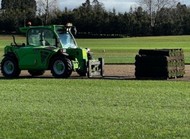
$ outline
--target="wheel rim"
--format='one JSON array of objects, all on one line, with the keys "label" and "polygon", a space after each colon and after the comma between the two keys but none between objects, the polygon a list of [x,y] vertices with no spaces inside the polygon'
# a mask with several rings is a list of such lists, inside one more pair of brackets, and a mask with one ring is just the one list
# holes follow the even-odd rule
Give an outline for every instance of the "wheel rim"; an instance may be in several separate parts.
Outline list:
[{"label": "wheel rim", "polygon": [[11,61],[6,61],[4,64],[4,68],[3,66],[5,73],[10,74],[12,74],[14,72],[15,66],[14,68],[14,63]]},{"label": "wheel rim", "polygon": [[58,75],[60,75],[64,73],[65,71],[65,64],[62,62],[64,61],[58,60],[56,61],[55,62],[53,66],[54,72]]}]

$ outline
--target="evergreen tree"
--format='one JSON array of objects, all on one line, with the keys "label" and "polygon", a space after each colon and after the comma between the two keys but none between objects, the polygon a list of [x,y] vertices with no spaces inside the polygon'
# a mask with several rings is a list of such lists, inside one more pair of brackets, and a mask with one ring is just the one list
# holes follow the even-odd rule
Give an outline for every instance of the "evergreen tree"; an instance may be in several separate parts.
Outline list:
[{"label": "evergreen tree", "polygon": [[34,18],[36,14],[36,1],[34,0],[2,0],[1,3],[2,10],[3,24],[7,26],[4,27],[7,27],[6,30],[14,30],[14,29],[19,27],[20,26],[26,25],[26,22]]}]

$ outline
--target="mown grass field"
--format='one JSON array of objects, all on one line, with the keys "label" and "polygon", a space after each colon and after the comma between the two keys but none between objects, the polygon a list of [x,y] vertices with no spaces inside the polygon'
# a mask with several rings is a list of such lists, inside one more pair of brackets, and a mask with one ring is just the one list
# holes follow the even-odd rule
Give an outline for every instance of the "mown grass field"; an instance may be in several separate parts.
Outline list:
[{"label": "mown grass field", "polygon": [[79,138],[83,139],[90,138],[102,138],[145,139],[190,139],[190,108],[190,91],[189,82],[152,81],[136,81],[92,80],[86,79],[80,80],[66,79],[19,79],[17,80],[0,80],[0,108],[1,106],[0,113],[0,138],[27,138],[31,139],[38,138],[44,139],[51,138]]},{"label": "mown grass field", "polygon": [[87,40],[79,39],[78,42],[79,46],[87,47],[91,48],[95,55],[95,56],[100,57],[104,57],[107,64],[108,63],[134,63],[135,61],[135,57],[139,50],[140,49],[165,49],[172,48],[176,49],[181,48],[184,50],[185,57],[185,61],[186,63],[190,63],[190,36],[163,36],[159,37],[137,37],[131,38],[111,39],[91,39]]},{"label": "mown grass field", "polygon": [[[152,81],[124,80],[88,79],[64,79],[42,78],[23,78],[8,80],[1,78],[0,83],[0,138],[9,138],[48,139],[75,138],[84,139],[88,138],[129,139],[190,139],[190,83],[183,81]],[[96,57],[103,55],[107,62],[132,63],[139,48],[167,48],[184,48],[186,59],[190,61],[188,57],[189,53],[189,40],[190,36],[181,36],[177,37],[150,37],[136,38],[114,39],[101,39],[97,40],[85,39],[78,39],[79,46],[91,48]],[[0,36],[0,55],[5,44],[11,43],[9,36],[4,37]],[[19,38],[20,42],[24,38]]]}]

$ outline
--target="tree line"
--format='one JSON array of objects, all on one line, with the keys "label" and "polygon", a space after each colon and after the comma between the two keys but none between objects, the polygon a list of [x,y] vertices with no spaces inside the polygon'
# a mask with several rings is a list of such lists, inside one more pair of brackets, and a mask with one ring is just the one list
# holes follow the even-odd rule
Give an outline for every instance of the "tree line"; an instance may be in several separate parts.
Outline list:
[{"label": "tree line", "polygon": [[78,7],[72,10],[66,8],[62,11],[57,8],[56,5],[52,6],[51,0],[41,0],[40,2],[35,0],[19,0],[15,1],[9,0],[1,0],[0,21],[0,32],[8,32],[17,31],[19,26],[26,26],[27,22],[31,21],[33,25],[42,25],[61,24],[65,24],[69,22],[73,23],[77,28],[78,32],[78,36],[83,37],[112,37],[135,36],[165,35],[190,35],[190,7],[184,4],[178,3],[172,7],[162,7],[158,10],[151,13],[142,6],[136,8],[132,8],[127,12],[119,13],[114,9],[111,11],[107,11],[102,3],[97,0],[92,0],[94,1],[87,0]]}]

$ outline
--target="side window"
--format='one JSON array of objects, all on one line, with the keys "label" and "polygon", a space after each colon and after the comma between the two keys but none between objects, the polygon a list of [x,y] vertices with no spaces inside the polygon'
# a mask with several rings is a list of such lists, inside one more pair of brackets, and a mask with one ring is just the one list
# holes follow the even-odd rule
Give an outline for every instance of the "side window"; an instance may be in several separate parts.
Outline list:
[{"label": "side window", "polygon": [[54,34],[51,30],[45,29],[30,29],[28,33],[28,43],[29,45],[38,46],[56,46],[56,39]]},{"label": "side window", "polygon": [[43,41],[44,39],[45,43],[46,44],[42,44],[46,46],[46,45],[51,46],[56,46],[56,41],[54,33],[50,30],[44,30],[42,33],[42,37],[44,35]]},{"label": "side window", "polygon": [[30,29],[28,33],[28,44],[30,45],[37,46],[41,45],[40,39],[41,41],[41,35],[40,30],[34,29]]}]

